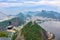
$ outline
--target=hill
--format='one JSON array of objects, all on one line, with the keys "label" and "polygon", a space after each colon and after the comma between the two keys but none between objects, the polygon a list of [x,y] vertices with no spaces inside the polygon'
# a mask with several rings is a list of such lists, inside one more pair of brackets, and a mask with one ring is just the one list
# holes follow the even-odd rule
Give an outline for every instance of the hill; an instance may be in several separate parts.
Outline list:
[{"label": "hill", "polygon": [[31,21],[29,24],[28,22],[27,26],[26,24],[22,30],[22,34],[21,32],[22,35],[23,33],[25,40],[42,40],[42,36],[41,31],[40,25],[39,27],[37,24],[32,25]]},{"label": "hill", "polygon": [[0,22],[0,30],[4,30],[2,31],[6,30],[6,28],[9,24],[9,22],[12,22],[12,25],[17,26],[17,27],[22,25],[24,22],[24,17],[25,19],[24,14],[20,13],[13,18],[9,20],[7,20]]},{"label": "hill", "polygon": [[[46,35],[46,31],[43,28],[41,28],[41,26],[39,26],[37,23],[32,24],[32,22],[27,23],[26,25],[24,25],[24,26],[19,33],[17,37],[16,40],[47,40],[47,37],[46,37],[47,35]],[[44,32],[44,33],[43,32]],[[42,34],[43,33],[43,34]]]}]

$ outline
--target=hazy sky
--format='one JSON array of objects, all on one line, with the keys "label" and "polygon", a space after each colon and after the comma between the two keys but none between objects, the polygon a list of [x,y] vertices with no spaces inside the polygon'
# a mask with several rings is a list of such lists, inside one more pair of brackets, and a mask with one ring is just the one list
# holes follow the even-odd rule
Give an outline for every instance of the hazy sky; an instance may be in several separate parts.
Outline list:
[{"label": "hazy sky", "polygon": [[0,0],[0,11],[7,14],[17,14],[22,11],[34,11],[47,10],[55,11],[60,12],[60,0]]}]

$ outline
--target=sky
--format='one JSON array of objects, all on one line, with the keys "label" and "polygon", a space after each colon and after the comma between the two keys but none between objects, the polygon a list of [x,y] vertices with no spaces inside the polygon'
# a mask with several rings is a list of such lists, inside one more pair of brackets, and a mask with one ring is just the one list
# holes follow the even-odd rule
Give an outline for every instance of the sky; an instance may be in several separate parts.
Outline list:
[{"label": "sky", "polygon": [[21,12],[22,10],[22,12],[27,11],[39,11],[43,10],[52,11],[60,12],[60,0],[0,0],[0,12],[2,12],[9,15],[15,15]]}]

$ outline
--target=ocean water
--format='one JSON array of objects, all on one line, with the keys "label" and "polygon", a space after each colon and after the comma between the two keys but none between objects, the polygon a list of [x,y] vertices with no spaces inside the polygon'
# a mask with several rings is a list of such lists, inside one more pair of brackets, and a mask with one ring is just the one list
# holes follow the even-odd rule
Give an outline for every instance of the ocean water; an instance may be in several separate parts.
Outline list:
[{"label": "ocean water", "polygon": [[47,31],[51,32],[55,34],[55,40],[60,40],[60,21],[47,21],[40,24],[39,22],[40,27],[41,25],[42,27],[43,28]]}]

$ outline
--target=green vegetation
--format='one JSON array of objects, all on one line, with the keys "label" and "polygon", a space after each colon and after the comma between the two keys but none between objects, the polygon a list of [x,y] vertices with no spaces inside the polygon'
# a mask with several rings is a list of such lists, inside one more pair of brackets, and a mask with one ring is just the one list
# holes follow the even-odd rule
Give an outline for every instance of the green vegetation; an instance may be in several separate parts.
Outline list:
[{"label": "green vegetation", "polygon": [[42,29],[41,26],[40,26],[36,23],[32,24],[32,22],[27,23],[20,31],[15,30],[17,31],[12,35],[12,36],[11,40],[16,40],[17,36],[17,34],[18,36],[21,31],[21,33],[20,38],[23,34],[24,38],[24,40],[42,40],[42,32],[41,34]]},{"label": "green vegetation", "polygon": [[15,40],[18,34],[18,30],[14,29],[16,31],[12,36],[11,40]]},{"label": "green vegetation", "polygon": [[0,31],[0,37],[8,37],[8,32],[6,32]]},{"label": "green vegetation", "polygon": [[17,32],[15,32],[12,37],[11,40],[15,40],[17,36]]},{"label": "green vegetation", "polygon": [[35,23],[33,25],[32,22],[29,22],[28,24],[24,26],[22,30],[21,35],[24,35],[25,40],[42,40],[41,27]]}]

